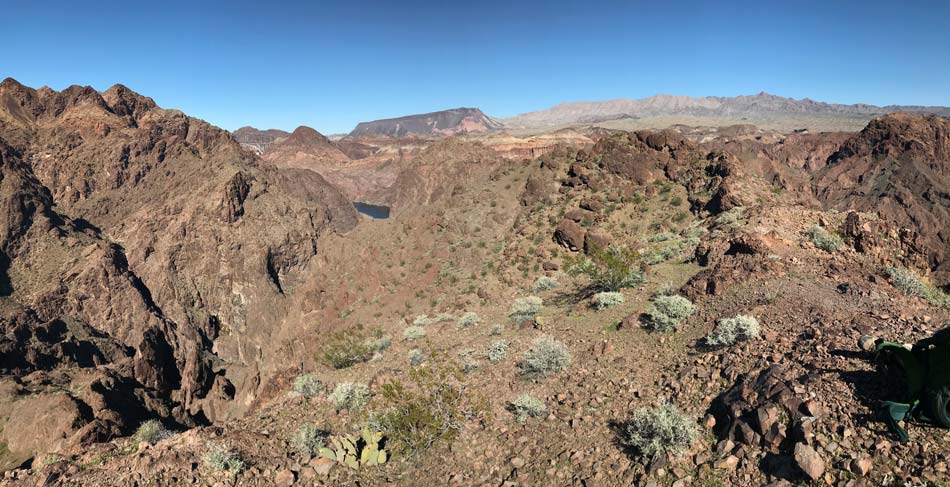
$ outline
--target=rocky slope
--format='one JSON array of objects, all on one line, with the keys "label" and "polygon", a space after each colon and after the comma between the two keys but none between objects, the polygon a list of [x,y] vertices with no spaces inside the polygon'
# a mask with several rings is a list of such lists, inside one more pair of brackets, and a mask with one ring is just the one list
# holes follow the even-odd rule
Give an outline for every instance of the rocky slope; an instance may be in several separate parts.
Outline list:
[{"label": "rocky slope", "polygon": [[347,137],[352,138],[379,136],[397,137],[416,136],[427,137],[452,135],[462,133],[474,133],[491,131],[501,127],[500,123],[484,114],[478,108],[457,108],[455,109],[359,123]]},{"label": "rocky slope", "polygon": [[[247,191],[241,179],[221,177],[232,203],[214,213],[200,201],[214,201],[214,172],[228,166],[213,156],[233,144],[194,149],[211,176],[151,181],[152,168],[136,183],[141,190],[172,185],[189,195],[170,210],[148,212],[161,221],[146,231],[123,221],[147,218],[122,186],[106,192],[96,165],[81,172],[96,189],[68,199],[77,183],[52,184],[67,167],[11,178],[32,197],[13,199],[12,208],[46,208],[29,242],[65,235],[122,243],[130,280],[139,279],[160,312],[151,322],[200,329],[202,310],[222,321],[212,348],[220,402],[196,401],[213,424],[169,424],[176,434],[143,442],[126,437],[85,445],[54,445],[56,454],[4,475],[11,486],[61,481],[84,485],[198,484],[203,485],[743,485],[940,485],[948,480],[948,432],[912,422],[912,442],[900,445],[873,416],[892,388],[854,344],[863,333],[912,342],[950,324],[950,311],[936,302],[905,294],[888,279],[888,267],[910,268],[927,279],[939,277],[940,235],[925,237],[916,221],[942,221],[946,205],[941,198],[901,196],[907,206],[871,205],[872,197],[911,187],[918,195],[937,194],[946,157],[945,120],[919,114],[879,118],[862,133],[780,135],[748,127],[706,130],[685,127],[633,132],[593,130],[551,146],[535,159],[508,158],[486,138],[460,137],[390,149],[387,178],[371,195],[395,207],[390,219],[350,222],[349,213],[333,213],[333,194],[313,171],[261,165],[238,149],[227,161],[254,177]],[[412,453],[397,449],[406,430],[384,430],[393,453],[386,465],[353,470],[301,451],[295,439],[304,425],[342,435],[379,422],[396,402],[408,397],[441,399],[415,411],[424,419],[450,411],[444,391],[472,400],[430,444]],[[566,264],[610,242],[632,249],[644,281],[619,290],[622,299],[601,310],[590,300],[589,279],[566,272]],[[674,452],[653,456],[623,443],[623,433],[637,409],[674,404],[697,432],[694,441]],[[10,331],[15,338],[37,329],[33,354],[68,363],[72,348],[52,345],[100,338],[69,326],[70,336],[42,321]],[[672,293],[691,300],[696,310],[669,333],[645,328],[653,300]],[[538,375],[524,374],[529,351],[543,335],[560,341],[572,359],[564,370]],[[761,326],[759,336],[730,345],[713,345],[706,338],[726,317],[753,315]],[[297,244],[290,234],[298,197],[325,215],[313,250]],[[349,333],[351,347],[371,341],[375,352],[337,369],[325,362],[326,345],[340,337],[329,332]],[[236,283],[235,253],[259,256],[271,239],[287,242],[288,253],[269,246],[258,273]],[[366,384],[369,397],[362,407],[342,407],[329,392],[350,381]],[[116,351],[102,345],[93,362],[121,364],[141,354],[123,343]],[[171,254],[158,239],[145,256],[139,252],[141,235],[167,233],[188,250]],[[523,393],[538,399],[545,411],[518,420],[511,403]],[[540,297],[539,318],[521,321],[511,318],[518,299]],[[412,379],[449,363],[459,371],[429,389]],[[229,448],[242,462],[230,472],[208,457],[216,444]],[[138,397],[147,416],[166,418],[144,384]],[[32,262],[10,274],[15,297],[24,277],[40,271]],[[266,222],[266,234],[229,232],[255,221]],[[3,125],[11,139],[34,140],[30,125],[23,131]],[[286,198],[280,211],[264,212],[265,198]],[[189,167],[192,155],[166,150],[180,166]],[[293,385],[300,378],[321,380],[310,392]],[[815,228],[841,239],[830,244],[813,238]],[[176,276],[196,286],[190,302],[174,298],[189,290]],[[179,225],[168,213],[197,222],[212,228]],[[32,151],[13,162],[40,161],[44,153]],[[200,245],[192,239],[198,230],[217,245]],[[240,293],[227,311],[219,296]],[[41,396],[52,402],[83,396],[75,394]],[[102,211],[103,192],[120,203]],[[271,183],[262,194],[253,190],[263,179]],[[207,275],[230,284],[209,286]],[[76,165],[69,153],[49,152]],[[123,278],[112,284],[121,295]]]},{"label": "rocky slope", "polygon": [[[5,215],[4,379],[14,385],[4,388],[7,408],[6,448],[17,461],[57,449],[49,441],[80,442],[129,432],[142,417],[155,415],[180,424],[202,423],[243,411],[258,392],[272,335],[278,332],[286,296],[294,292],[297,277],[317,253],[319,239],[326,233],[347,231],[356,224],[356,214],[349,202],[314,172],[265,166],[239,146],[226,132],[174,110],[161,110],[152,100],[117,85],[102,93],[76,85],[58,93],[45,87],[36,91],[7,78],[0,86],[0,141],[3,146]],[[62,429],[48,435],[35,435],[30,443],[16,443],[15,431],[29,431],[48,421]],[[75,403],[73,407],[50,406],[44,418],[29,401],[53,401]],[[8,416],[22,410],[24,417]]]}]

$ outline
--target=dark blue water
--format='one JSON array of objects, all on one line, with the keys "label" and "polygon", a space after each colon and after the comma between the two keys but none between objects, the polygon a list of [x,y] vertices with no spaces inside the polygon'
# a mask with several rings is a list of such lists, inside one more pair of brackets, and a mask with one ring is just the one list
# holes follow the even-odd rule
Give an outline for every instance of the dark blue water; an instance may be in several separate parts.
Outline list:
[{"label": "dark blue water", "polygon": [[390,208],[387,206],[374,205],[360,202],[353,202],[353,205],[357,211],[375,219],[387,219],[390,215]]}]

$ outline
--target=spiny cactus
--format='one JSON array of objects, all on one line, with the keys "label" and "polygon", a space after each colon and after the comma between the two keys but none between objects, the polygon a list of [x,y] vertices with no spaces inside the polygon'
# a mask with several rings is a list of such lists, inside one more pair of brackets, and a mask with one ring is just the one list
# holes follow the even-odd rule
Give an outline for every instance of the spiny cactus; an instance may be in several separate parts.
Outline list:
[{"label": "spiny cactus", "polygon": [[363,466],[377,466],[385,463],[388,456],[386,450],[379,447],[383,437],[383,433],[372,431],[368,428],[364,428],[360,436],[353,434],[330,437],[331,447],[324,447],[319,450],[320,456],[343,464],[355,470]]}]

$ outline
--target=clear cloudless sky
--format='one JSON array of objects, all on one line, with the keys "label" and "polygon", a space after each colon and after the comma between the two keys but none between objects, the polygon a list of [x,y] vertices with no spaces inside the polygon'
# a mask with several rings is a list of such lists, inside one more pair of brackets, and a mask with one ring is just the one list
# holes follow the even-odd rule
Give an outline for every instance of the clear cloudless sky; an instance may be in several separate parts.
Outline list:
[{"label": "clear cloudless sky", "polygon": [[950,105],[950,1],[714,1],[416,1],[247,1],[157,0],[152,1],[0,0],[0,78],[12,77],[29,86],[61,89],[73,84],[90,85],[101,91],[118,82],[155,99],[162,107],[177,108],[230,130],[246,125],[291,129],[305,123],[325,133],[348,132],[357,122],[463,106],[479,107],[491,116],[505,117],[570,101],[644,97],[659,93],[696,96],[730,96],[762,92],[839,103]]}]

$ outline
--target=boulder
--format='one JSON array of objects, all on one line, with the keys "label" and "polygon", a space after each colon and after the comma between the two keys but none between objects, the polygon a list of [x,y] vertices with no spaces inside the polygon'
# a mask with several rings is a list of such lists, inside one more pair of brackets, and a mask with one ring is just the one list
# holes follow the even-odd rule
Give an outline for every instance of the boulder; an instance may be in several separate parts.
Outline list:
[{"label": "boulder", "polygon": [[584,247],[585,238],[587,231],[577,223],[568,219],[562,219],[557,226],[554,233],[554,240],[560,245],[572,251],[578,251]]}]

